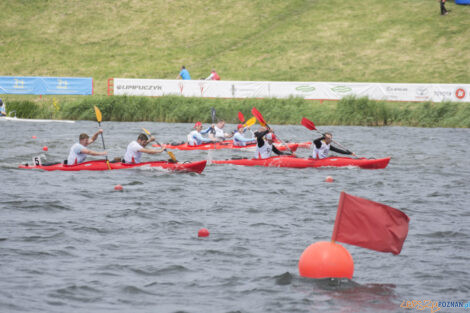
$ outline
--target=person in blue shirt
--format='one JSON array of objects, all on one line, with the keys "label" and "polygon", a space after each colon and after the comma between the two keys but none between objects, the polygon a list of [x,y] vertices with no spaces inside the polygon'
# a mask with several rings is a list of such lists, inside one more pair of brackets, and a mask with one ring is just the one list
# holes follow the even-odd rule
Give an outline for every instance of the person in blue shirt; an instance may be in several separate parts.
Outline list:
[{"label": "person in blue shirt", "polygon": [[184,65],[183,65],[179,74],[177,77],[177,79],[181,79],[180,78],[184,80],[191,80],[191,78],[189,73],[187,69],[186,69]]},{"label": "person in blue shirt", "polygon": [[213,128],[211,127],[207,128],[207,129],[202,131],[202,127],[203,127],[201,122],[196,122],[194,128],[196,129],[189,133],[187,137],[188,139],[188,145],[192,146],[204,144],[202,143],[209,143],[214,142],[209,138],[205,138],[201,135],[207,133]]},{"label": "person in blue shirt", "polygon": [[256,142],[256,138],[247,138],[243,136],[244,131],[245,133],[246,128],[244,128],[242,124],[238,124],[237,128],[237,132],[233,135],[233,145],[236,146],[246,146],[247,144],[251,144]]},{"label": "person in blue shirt", "polygon": [[1,98],[0,100],[0,116],[6,116],[6,110],[3,102]]}]

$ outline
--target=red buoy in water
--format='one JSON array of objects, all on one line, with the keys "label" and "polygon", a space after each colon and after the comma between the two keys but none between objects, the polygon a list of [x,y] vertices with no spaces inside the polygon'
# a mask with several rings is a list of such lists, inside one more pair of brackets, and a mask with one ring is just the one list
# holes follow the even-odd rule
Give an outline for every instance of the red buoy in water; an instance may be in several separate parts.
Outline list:
[{"label": "red buoy in water", "polygon": [[329,182],[330,183],[334,181],[334,179],[330,176],[328,176],[325,178],[325,182]]},{"label": "red buoy in water", "polygon": [[300,276],[319,279],[320,278],[347,278],[352,279],[354,268],[354,263],[351,255],[342,245],[329,241],[323,241],[312,244],[304,250],[299,260],[298,267]]},{"label": "red buoy in water", "polygon": [[46,146],[44,146],[43,149],[44,151],[48,151],[48,147]]},{"label": "red buoy in water", "polygon": [[122,185],[119,184],[115,186],[114,189],[118,191],[122,191],[123,189]]},{"label": "red buoy in water", "polygon": [[208,237],[209,235],[209,233],[208,229],[204,228],[201,228],[198,232],[198,237]]},{"label": "red buoy in water", "polygon": [[33,135],[32,138],[32,139],[36,139],[37,137]]}]

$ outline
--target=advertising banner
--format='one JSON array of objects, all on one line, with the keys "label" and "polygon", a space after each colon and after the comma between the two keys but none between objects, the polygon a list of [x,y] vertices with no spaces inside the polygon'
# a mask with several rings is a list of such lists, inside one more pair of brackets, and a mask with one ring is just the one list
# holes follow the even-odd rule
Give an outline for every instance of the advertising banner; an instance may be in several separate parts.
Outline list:
[{"label": "advertising banner", "polygon": [[424,101],[441,102],[445,101],[462,102],[470,102],[470,84],[408,84],[374,83],[321,82],[280,82],[258,81],[216,81],[194,80],[168,80],[146,79],[132,79],[114,78],[114,95],[154,96],[175,95],[193,97],[236,98],[281,98],[298,97],[311,100],[338,100],[346,96],[365,97],[374,100],[399,101]]},{"label": "advertising banner", "polygon": [[41,95],[91,95],[93,92],[93,78],[81,78],[59,77],[44,77],[0,76],[0,94],[18,94]]}]

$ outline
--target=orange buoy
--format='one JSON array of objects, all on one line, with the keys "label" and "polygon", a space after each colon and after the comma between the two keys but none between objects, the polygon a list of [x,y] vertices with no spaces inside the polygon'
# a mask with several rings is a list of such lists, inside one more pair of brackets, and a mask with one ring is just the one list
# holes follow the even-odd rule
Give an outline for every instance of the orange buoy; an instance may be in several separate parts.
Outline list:
[{"label": "orange buoy", "polygon": [[48,151],[48,147],[46,146],[44,146],[43,149],[44,151]]},{"label": "orange buoy", "polygon": [[198,232],[198,237],[208,237],[209,235],[209,233],[208,229],[204,228],[201,228]]},{"label": "orange buoy", "polygon": [[122,191],[123,189],[122,185],[119,184],[115,186],[114,189],[118,191]]},{"label": "orange buoy", "polygon": [[300,276],[319,279],[320,278],[347,278],[352,279],[354,268],[354,263],[351,255],[342,245],[329,241],[323,241],[312,244],[306,248],[300,257],[298,265]]},{"label": "orange buoy", "polygon": [[330,183],[334,181],[334,180],[331,176],[327,176],[325,179],[325,182],[330,182]]},{"label": "orange buoy", "polygon": [[32,139],[36,139],[37,137],[33,135],[32,138]]}]

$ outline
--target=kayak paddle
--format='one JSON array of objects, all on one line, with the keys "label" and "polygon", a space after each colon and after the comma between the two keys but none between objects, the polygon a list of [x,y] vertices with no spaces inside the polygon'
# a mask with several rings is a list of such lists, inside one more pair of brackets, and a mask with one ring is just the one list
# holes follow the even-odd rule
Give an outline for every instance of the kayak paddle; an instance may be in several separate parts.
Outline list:
[{"label": "kayak paddle", "polygon": [[[212,107],[211,110],[211,114],[212,124],[215,124],[216,116],[216,111],[214,107]],[[211,134],[215,134],[215,129],[212,128],[210,132]]]},{"label": "kayak paddle", "polygon": [[[303,117],[301,121],[301,124],[311,131],[315,131],[322,135],[325,135],[317,129],[312,121],[304,117]],[[333,140],[331,141],[340,147],[344,150],[350,151],[350,150],[346,148],[339,143]]]},{"label": "kayak paddle", "polygon": [[241,123],[244,123],[245,121],[244,114],[243,116],[242,112],[239,111],[238,113],[238,117]]},{"label": "kayak paddle", "polygon": [[[94,107],[96,118],[100,128],[102,127],[100,125],[102,120],[102,116],[101,112],[97,106],[94,106]],[[105,145],[103,134],[101,132],[101,136],[103,145],[103,149],[106,150]],[[111,170],[111,167],[109,163],[108,157],[106,154],[106,162],[109,170]]]},{"label": "kayak paddle", "polygon": [[[176,163],[177,161],[175,155],[174,156],[173,152],[169,151],[155,139],[155,142],[162,148],[163,148],[164,151],[166,151],[172,160],[172,161]],[[143,128],[142,129],[147,135],[151,136],[151,134],[147,129]]]},{"label": "kayak paddle", "polygon": [[[266,127],[270,129],[269,125],[266,123],[263,117],[259,111],[254,107],[253,107],[251,112],[254,116],[259,122],[261,126]],[[280,142],[285,145],[291,154],[293,154],[293,153],[289,147],[283,140],[279,138]]]}]

